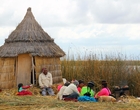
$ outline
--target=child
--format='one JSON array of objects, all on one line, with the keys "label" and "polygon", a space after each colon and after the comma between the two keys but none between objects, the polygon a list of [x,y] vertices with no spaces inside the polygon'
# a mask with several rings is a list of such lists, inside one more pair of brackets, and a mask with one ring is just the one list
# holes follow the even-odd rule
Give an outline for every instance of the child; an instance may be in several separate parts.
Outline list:
[{"label": "child", "polygon": [[22,85],[24,84],[20,83],[18,85],[18,91],[17,95],[32,95],[32,93],[28,90],[26,89],[29,88],[33,85],[32,84],[30,85],[24,86]]}]

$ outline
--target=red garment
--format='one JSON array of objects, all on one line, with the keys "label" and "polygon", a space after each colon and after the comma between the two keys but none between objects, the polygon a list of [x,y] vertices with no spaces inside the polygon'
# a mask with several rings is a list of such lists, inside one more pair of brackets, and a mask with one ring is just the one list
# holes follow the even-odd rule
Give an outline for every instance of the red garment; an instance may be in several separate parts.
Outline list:
[{"label": "red garment", "polygon": [[59,85],[58,84],[57,89],[59,92],[60,90],[62,86],[63,85]]},{"label": "red garment", "polygon": [[103,88],[98,92],[98,96],[109,96],[110,93],[111,95],[111,90],[110,92],[109,88]]},{"label": "red garment", "polygon": [[72,101],[77,102],[78,100],[74,98],[64,98],[64,101]]},{"label": "red garment", "polygon": [[79,92],[80,94],[81,92],[82,87],[81,89],[81,87],[77,87],[77,88]]},{"label": "red garment", "polygon": [[27,86],[22,86],[23,89],[27,89],[30,88],[30,85],[25,85]]},{"label": "red garment", "polygon": [[22,91],[17,93],[17,95],[23,96],[26,95],[31,95],[33,94],[29,91],[25,90]]},{"label": "red garment", "polygon": [[32,95],[32,94],[29,90],[25,90],[31,87],[27,85],[28,86],[22,86],[22,89],[24,89],[16,94],[21,96],[25,95]]}]

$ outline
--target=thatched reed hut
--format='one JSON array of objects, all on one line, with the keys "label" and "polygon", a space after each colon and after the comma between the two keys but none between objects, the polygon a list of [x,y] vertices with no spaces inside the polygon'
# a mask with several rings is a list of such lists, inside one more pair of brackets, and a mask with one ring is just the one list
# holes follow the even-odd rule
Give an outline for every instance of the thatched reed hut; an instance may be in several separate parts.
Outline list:
[{"label": "thatched reed hut", "polygon": [[34,84],[38,84],[38,77],[41,72],[41,68],[46,67],[52,74],[54,83],[57,83],[62,81],[62,77],[60,61],[60,57],[64,56],[65,54],[64,52],[54,41],[42,28],[35,19],[31,11],[31,8],[28,8],[26,14],[21,22],[16,28],[8,37],[9,38],[5,39],[5,43],[0,47],[0,87],[1,89],[17,87],[18,82],[19,83],[23,83],[24,85],[33,83]]}]

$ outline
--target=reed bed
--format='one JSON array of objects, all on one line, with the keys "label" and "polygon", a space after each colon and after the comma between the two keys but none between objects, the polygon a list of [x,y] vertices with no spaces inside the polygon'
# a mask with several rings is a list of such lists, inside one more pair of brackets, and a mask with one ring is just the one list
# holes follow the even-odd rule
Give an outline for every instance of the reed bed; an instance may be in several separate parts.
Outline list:
[{"label": "reed bed", "polygon": [[75,56],[75,55],[68,53],[68,55],[67,56],[62,58],[61,60],[62,72],[62,76],[69,80],[70,81],[73,79],[82,79],[86,82],[90,81],[94,81],[95,85],[95,86],[94,90],[97,91],[101,88],[101,83],[100,85],[101,80],[106,80],[108,83],[109,87],[113,92],[113,87],[116,86],[123,86],[128,85],[129,87],[130,95],[139,96],[140,96],[140,73],[140,61],[139,59],[131,58],[130,59],[124,55],[118,53],[118,56],[117,54],[113,55],[93,54],[87,54],[86,52],[85,56],[79,54]]}]

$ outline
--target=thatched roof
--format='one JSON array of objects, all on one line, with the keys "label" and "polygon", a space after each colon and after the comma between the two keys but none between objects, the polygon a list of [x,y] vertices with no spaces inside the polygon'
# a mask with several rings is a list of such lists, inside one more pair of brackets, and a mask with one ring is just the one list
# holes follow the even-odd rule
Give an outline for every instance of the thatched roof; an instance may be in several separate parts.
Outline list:
[{"label": "thatched roof", "polygon": [[14,57],[18,56],[18,54],[30,53],[31,54],[34,56],[39,56],[56,57],[61,57],[65,55],[64,51],[56,44],[54,43],[54,39],[51,38],[42,28],[35,19],[31,11],[31,8],[29,8],[28,7],[27,12],[24,18],[21,22],[16,28],[9,36],[5,41],[4,46],[3,44],[0,48],[0,57]]}]

